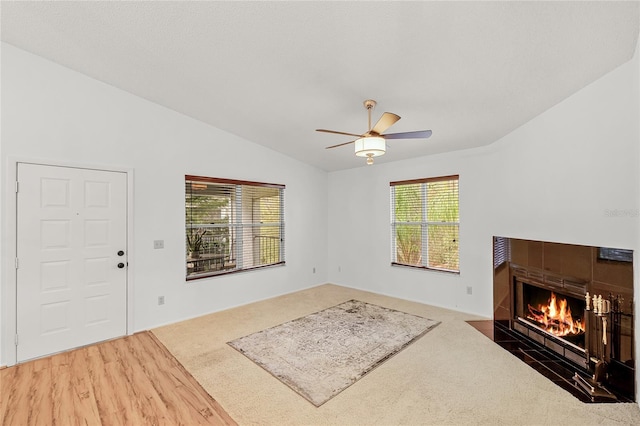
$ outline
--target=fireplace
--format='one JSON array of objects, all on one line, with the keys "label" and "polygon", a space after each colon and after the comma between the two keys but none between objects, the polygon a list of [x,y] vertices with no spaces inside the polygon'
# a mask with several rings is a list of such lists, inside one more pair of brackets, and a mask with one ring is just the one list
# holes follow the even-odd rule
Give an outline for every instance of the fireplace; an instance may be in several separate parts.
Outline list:
[{"label": "fireplace", "polygon": [[573,288],[567,290],[565,282],[569,280],[556,276],[552,277],[515,266],[513,270],[514,296],[512,328],[517,331],[542,345],[582,369],[586,368],[586,357],[585,306],[586,283],[581,283],[572,282]]},{"label": "fireplace", "polygon": [[[522,313],[516,312],[517,320],[533,325],[546,334],[573,344],[584,350],[585,331],[584,320],[585,302],[566,295],[556,294],[552,291],[524,284],[523,289],[523,298]],[[526,303],[526,309],[523,308]]]},{"label": "fireplace", "polygon": [[584,401],[595,402],[635,401],[635,375],[633,315],[633,269],[631,251],[564,244],[494,237],[494,341]]}]

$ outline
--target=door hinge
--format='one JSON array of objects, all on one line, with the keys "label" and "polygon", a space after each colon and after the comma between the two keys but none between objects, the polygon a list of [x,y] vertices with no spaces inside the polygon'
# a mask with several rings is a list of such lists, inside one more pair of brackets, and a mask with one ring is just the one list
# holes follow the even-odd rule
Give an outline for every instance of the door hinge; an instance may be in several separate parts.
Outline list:
[{"label": "door hinge", "polygon": [[15,268],[18,269],[19,269],[19,259],[17,258],[15,258]]},{"label": "door hinge", "polygon": [[18,193],[19,191],[19,183],[17,180],[15,183],[15,192]]},{"label": "door hinge", "polygon": [[18,346],[19,342],[19,336],[17,333],[15,336],[15,346]]}]

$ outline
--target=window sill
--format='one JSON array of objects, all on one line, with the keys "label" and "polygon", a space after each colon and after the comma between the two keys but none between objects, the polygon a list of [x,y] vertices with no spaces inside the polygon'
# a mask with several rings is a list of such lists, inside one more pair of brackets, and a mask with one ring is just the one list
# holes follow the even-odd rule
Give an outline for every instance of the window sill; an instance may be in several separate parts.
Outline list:
[{"label": "window sill", "polygon": [[460,271],[450,270],[445,269],[431,268],[423,266],[405,264],[393,262],[391,264],[392,267],[404,267],[419,270],[431,271],[445,273],[447,274],[460,275]]},{"label": "window sill", "polygon": [[282,262],[249,268],[241,269],[225,270],[199,274],[198,275],[186,276],[186,281],[192,281],[200,279],[222,276],[239,273],[253,271],[268,268],[280,266],[285,266],[285,261]]}]

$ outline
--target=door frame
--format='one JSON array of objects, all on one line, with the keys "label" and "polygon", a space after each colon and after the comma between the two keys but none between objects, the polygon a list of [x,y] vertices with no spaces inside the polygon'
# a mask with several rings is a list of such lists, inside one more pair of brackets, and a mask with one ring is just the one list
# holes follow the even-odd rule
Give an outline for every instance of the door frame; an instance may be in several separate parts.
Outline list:
[{"label": "door frame", "polygon": [[130,168],[109,166],[42,159],[19,157],[9,157],[2,177],[5,183],[2,198],[4,208],[1,213],[3,231],[1,268],[2,274],[2,283],[0,287],[0,317],[2,325],[0,332],[1,353],[0,365],[11,366],[17,364],[17,347],[14,342],[17,331],[17,271],[15,267],[15,260],[17,256],[17,198],[16,187],[18,164],[23,163],[38,165],[97,170],[101,171],[126,173],[127,179],[127,248],[128,268],[127,266],[126,329],[127,336],[133,334],[134,326],[133,298],[135,258],[133,235],[134,235],[133,198],[134,170]]}]

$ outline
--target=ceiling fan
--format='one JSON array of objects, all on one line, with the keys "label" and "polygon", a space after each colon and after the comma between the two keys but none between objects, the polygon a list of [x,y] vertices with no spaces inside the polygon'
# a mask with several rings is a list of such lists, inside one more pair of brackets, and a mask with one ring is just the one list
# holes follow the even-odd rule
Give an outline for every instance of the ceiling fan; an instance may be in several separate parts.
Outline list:
[{"label": "ceiling fan", "polygon": [[380,156],[386,153],[386,140],[395,139],[425,139],[431,136],[432,131],[428,130],[407,132],[383,134],[386,130],[399,120],[401,117],[393,113],[385,112],[373,127],[371,125],[371,112],[376,106],[376,100],[364,100],[363,104],[368,113],[368,131],[362,134],[344,132],[322,129],[317,129],[315,131],[342,135],[353,136],[357,138],[351,141],[331,146],[325,148],[330,149],[355,143],[355,152],[356,156],[367,157],[366,163],[371,166],[374,162],[373,157]]}]

